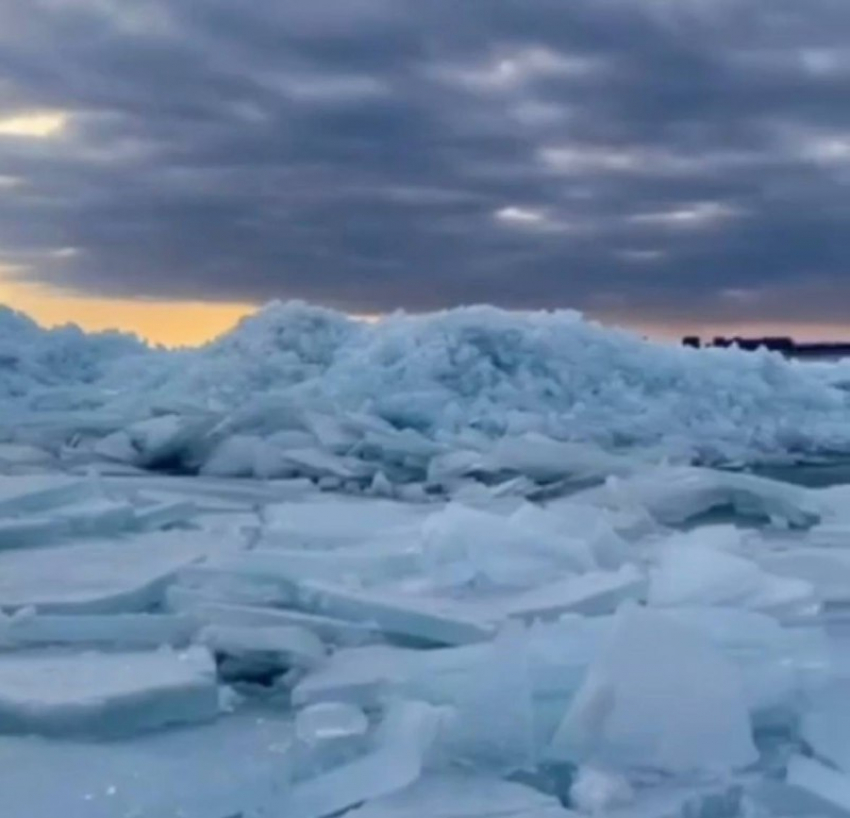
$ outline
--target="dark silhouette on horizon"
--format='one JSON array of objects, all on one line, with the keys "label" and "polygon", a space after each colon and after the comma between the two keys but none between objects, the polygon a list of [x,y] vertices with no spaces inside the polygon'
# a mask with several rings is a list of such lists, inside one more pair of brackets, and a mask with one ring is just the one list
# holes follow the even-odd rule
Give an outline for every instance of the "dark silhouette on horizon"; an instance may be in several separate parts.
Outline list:
[{"label": "dark silhouette on horizon", "polygon": [[778,352],[784,355],[796,357],[839,357],[850,356],[850,342],[810,342],[798,343],[790,336],[768,336],[751,338],[738,336],[729,337],[721,336],[716,336],[710,341],[703,342],[700,336],[690,335],[682,339],[683,345],[695,348],[726,348],[735,347],[745,350],[753,351],[763,349]]}]

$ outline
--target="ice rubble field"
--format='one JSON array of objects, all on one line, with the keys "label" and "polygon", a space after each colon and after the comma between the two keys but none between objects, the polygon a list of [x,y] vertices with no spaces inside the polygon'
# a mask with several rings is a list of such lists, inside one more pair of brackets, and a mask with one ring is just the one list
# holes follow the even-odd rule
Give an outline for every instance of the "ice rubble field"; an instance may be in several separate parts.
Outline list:
[{"label": "ice rubble field", "polygon": [[524,480],[462,484],[452,496],[417,502],[332,493],[305,478],[258,481],[154,475],[64,474],[18,461],[0,481],[0,793],[9,818],[260,818],[379,818],[553,818],[577,813],[648,818],[850,814],[850,628],[850,486],[810,489],[747,475],[691,467],[655,466],[538,502],[528,501]]},{"label": "ice rubble field", "polygon": [[507,472],[537,480],[564,478],[568,460],[575,477],[620,468],[601,455],[628,452],[650,462],[722,464],[850,454],[850,392],[846,365],[790,363],[777,355],[723,350],[695,350],[646,342],[631,334],[605,329],[572,312],[511,313],[483,306],[417,317],[394,315],[372,325],[302,303],[272,304],[213,343],[199,349],[165,352],[117,334],[87,336],[73,328],[45,332],[18,314],[0,310],[0,441],[35,446],[68,468],[98,461],[126,470],[138,467],[214,476],[309,477],[324,480],[327,486],[359,491],[371,484],[386,494],[388,486],[439,485],[451,478]]},{"label": "ice rubble field", "polygon": [[850,484],[810,489],[717,465],[788,462],[850,454],[845,365],[794,365],[775,356],[657,346],[586,323],[573,313],[513,315],[485,307],[365,325],[326,310],[275,304],[207,348],[174,352],[151,350],[130,338],[41,330],[21,316],[0,312],[0,813],[16,818],[553,818],[580,814],[633,818],[850,817]]}]

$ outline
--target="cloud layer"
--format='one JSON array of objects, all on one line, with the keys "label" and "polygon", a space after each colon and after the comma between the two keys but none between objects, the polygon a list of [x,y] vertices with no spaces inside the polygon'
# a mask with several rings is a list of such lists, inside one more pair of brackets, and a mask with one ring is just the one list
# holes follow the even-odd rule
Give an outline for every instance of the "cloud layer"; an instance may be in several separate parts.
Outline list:
[{"label": "cloud layer", "polygon": [[99,295],[246,301],[300,297],[359,312],[488,301],[516,307],[574,306],[599,314],[653,321],[723,320],[848,321],[850,251],[850,5],[844,0],[541,0],[326,0],[247,3],[230,0],[154,0],[141,4],[109,0],[11,0],[0,7],[0,258],[32,279]]}]

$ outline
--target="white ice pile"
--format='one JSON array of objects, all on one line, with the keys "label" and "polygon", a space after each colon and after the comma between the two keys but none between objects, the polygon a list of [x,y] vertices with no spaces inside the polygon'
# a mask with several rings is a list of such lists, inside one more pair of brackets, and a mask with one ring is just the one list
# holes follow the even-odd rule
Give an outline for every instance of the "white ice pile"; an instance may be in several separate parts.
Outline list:
[{"label": "white ice pile", "polygon": [[777,804],[797,804],[799,814],[850,814],[850,725],[842,707],[850,688],[844,578],[850,573],[850,539],[843,488],[813,489],[709,469],[655,466],[624,472],[615,456],[596,485],[533,502],[519,492],[459,486],[452,497],[416,502],[328,493],[307,479],[229,480],[207,476],[29,472],[12,463],[0,480],[0,760],[0,790],[15,815],[32,817],[265,818],[556,818],[577,813],[635,818],[723,818],[741,813],[785,814]]},{"label": "white ice pile", "polygon": [[113,362],[137,355],[144,355],[152,351],[134,337],[115,332],[87,334],[72,325],[53,330],[44,330],[26,316],[0,305],[0,397],[7,399],[33,394],[36,401],[51,387],[68,389],[72,392],[88,384],[97,384],[105,375]]},{"label": "white ice pile", "polygon": [[308,478],[326,487],[408,499],[427,493],[453,493],[463,487],[526,478],[505,489],[530,495],[541,485],[596,483],[604,476],[629,476],[640,462],[735,463],[850,453],[850,431],[846,422],[850,396],[825,365],[814,367],[787,361],[775,354],[722,350],[697,350],[646,341],[634,335],[601,327],[570,311],[516,313],[481,306],[419,316],[395,314],[369,324],[332,311],[294,302],[271,304],[213,343],[195,350],[155,351],[121,335],[87,336],[73,328],[44,332],[19,314],[0,312],[0,442],[0,464],[8,454],[18,471],[42,470],[51,466],[125,473],[140,468],[196,473],[214,477]]}]

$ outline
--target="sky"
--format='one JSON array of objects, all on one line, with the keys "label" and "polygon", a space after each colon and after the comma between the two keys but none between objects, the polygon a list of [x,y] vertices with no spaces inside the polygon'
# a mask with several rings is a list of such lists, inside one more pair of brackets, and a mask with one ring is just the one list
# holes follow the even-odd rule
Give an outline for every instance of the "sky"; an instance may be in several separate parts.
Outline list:
[{"label": "sky", "polygon": [[513,308],[576,307],[597,318],[659,334],[722,331],[791,331],[801,337],[850,337],[850,7],[846,0],[287,0],[249,3],[242,0],[5,0],[0,6],[0,300],[49,324],[73,320],[93,329],[116,325],[167,343],[195,342],[220,332],[259,302],[296,297],[367,316],[399,308],[418,311],[483,301]]}]

